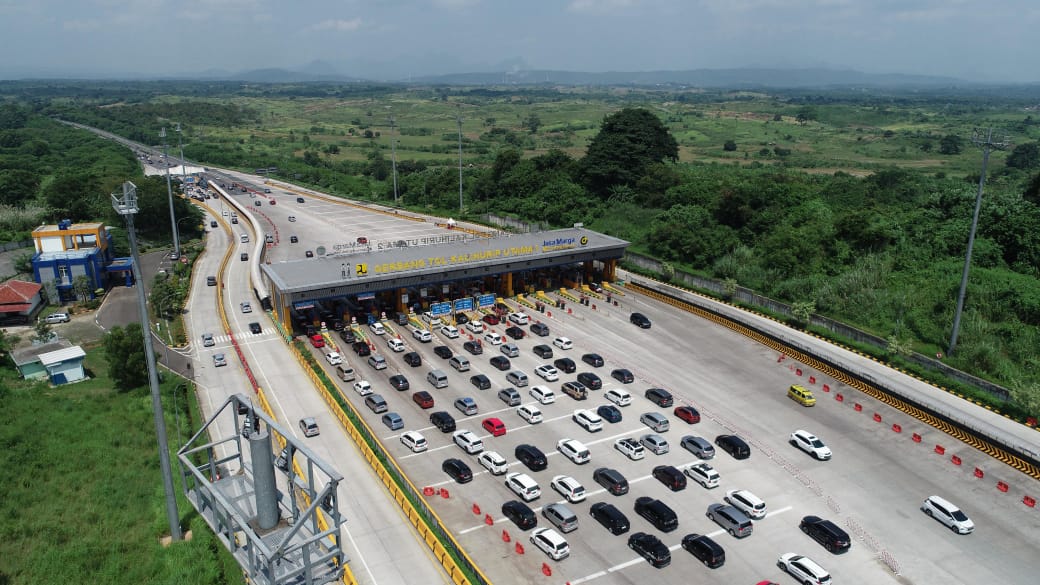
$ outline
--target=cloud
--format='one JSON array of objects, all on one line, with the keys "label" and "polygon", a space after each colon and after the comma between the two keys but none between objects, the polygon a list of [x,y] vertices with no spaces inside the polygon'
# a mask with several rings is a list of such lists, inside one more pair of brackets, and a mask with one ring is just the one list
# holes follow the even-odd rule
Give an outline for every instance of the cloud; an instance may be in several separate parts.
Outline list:
[{"label": "cloud", "polygon": [[572,0],[566,9],[571,12],[611,12],[618,9],[622,9],[632,7],[637,4],[637,0]]},{"label": "cloud", "polygon": [[339,19],[329,19],[315,24],[310,27],[311,30],[329,30],[339,32],[357,31],[361,26],[362,22],[360,18],[354,18],[349,20]]},{"label": "cloud", "polygon": [[67,31],[86,32],[94,31],[102,29],[103,25],[101,21],[97,19],[75,19],[62,22],[62,28]]},{"label": "cloud", "polygon": [[466,8],[478,4],[481,0],[433,0],[434,5],[441,8],[456,9]]}]

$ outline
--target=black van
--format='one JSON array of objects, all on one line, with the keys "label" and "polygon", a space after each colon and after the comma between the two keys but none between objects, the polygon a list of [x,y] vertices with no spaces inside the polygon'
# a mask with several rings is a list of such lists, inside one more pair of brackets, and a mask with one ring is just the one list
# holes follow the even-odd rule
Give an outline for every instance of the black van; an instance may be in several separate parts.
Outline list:
[{"label": "black van", "polygon": [[590,515],[608,530],[611,534],[616,535],[622,534],[628,531],[630,527],[629,519],[619,510],[614,506],[605,502],[597,502],[592,505],[590,509]]},{"label": "black van", "polygon": [[610,493],[616,496],[620,496],[628,493],[629,489],[629,485],[626,478],[619,472],[613,469],[604,467],[596,469],[593,474],[593,480],[602,486]]},{"label": "black van", "polygon": [[687,482],[685,475],[675,467],[670,465],[662,465],[654,468],[652,472],[653,477],[673,491],[680,491],[686,488]]},{"label": "black van", "polygon": [[706,535],[699,535],[694,533],[686,535],[683,539],[681,544],[683,548],[709,568],[717,568],[722,566],[725,562],[725,553],[722,547]]},{"label": "black van", "polygon": [[502,514],[507,518],[514,522],[520,530],[525,530],[536,527],[538,520],[534,512],[525,503],[515,500],[505,502],[502,506]]},{"label": "black van", "polygon": [[662,501],[649,497],[645,496],[636,499],[634,508],[636,513],[650,522],[654,527],[663,532],[670,532],[674,530],[678,527],[678,519],[676,513]]},{"label": "black van", "polygon": [[845,531],[830,521],[819,517],[810,515],[803,518],[799,526],[801,530],[815,540],[830,552],[834,554],[841,554],[847,552],[851,545],[851,539]]},{"label": "black van", "polygon": [[746,442],[736,435],[718,435],[715,440],[715,445],[728,453],[735,459],[742,460],[750,457],[750,448]]}]

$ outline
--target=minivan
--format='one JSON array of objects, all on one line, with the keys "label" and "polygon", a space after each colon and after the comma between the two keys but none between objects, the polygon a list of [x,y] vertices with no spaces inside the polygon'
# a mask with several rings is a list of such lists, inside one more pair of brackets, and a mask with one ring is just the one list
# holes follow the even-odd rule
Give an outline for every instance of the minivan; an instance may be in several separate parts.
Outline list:
[{"label": "minivan", "polygon": [[578,529],[578,519],[575,513],[563,503],[553,503],[545,506],[542,511],[542,515],[562,532],[567,533]]},{"label": "minivan", "polygon": [[593,474],[593,480],[604,488],[610,493],[616,496],[620,496],[628,493],[629,489],[629,485],[626,478],[619,471],[609,468],[597,468]]},{"label": "minivan", "polygon": [[243,243],[248,243],[250,240],[249,235],[245,233],[244,233],[240,235],[240,241]]},{"label": "minivan", "polygon": [[640,422],[644,424],[656,432],[664,432],[668,431],[670,426],[668,419],[659,413],[655,412],[648,412],[650,413],[645,413],[640,416]]},{"label": "minivan", "polygon": [[391,431],[398,430],[404,427],[403,419],[396,412],[389,412],[384,414],[381,420],[384,425]]},{"label": "minivan", "polygon": [[619,510],[614,506],[605,502],[598,502],[593,504],[590,509],[590,515],[608,530],[611,534],[616,535],[622,534],[628,531],[630,527],[629,519]]},{"label": "minivan", "polygon": [[829,520],[812,515],[803,517],[799,527],[803,532],[815,540],[831,553],[840,554],[847,552],[851,545],[851,539],[846,532]]},{"label": "minivan", "polygon": [[680,491],[686,488],[687,484],[686,478],[683,473],[679,471],[676,467],[669,465],[662,465],[654,468],[652,472],[653,477],[662,483],[672,491]]},{"label": "minivan", "polygon": [[336,371],[338,376],[341,380],[349,382],[355,380],[356,376],[353,368],[347,363],[344,363],[337,366]]},{"label": "minivan", "polygon": [[728,453],[735,459],[742,460],[750,457],[750,447],[739,437],[735,435],[718,435],[715,440],[715,445]]},{"label": "minivan", "polygon": [[715,450],[711,443],[702,437],[690,435],[682,436],[681,442],[681,446],[695,455],[700,459],[705,460],[711,460],[715,455]]},{"label": "minivan", "polygon": [[788,397],[804,406],[810,407],[816,404],[816,400],[812,392],[800,385],[791,385],[787,393]]},{"label": "minivan", "polygon": [[515,386],[519,387],[523,387],[528,385],[528,379],[527,375],[523,372],[519,370],[513,370],[506,375],[506,379]]},{"label": "minivan", "polygon": [[448,379],[446,373],[438,369],[434,369],[429,372],[426,379],[437,389],[448,387]]},{"label": "minivan", "polygon": [[718,503],[714,503],[709,505],[706,512],[706,516],[728,532],[732,537],[741,538],[751,535],[753,530],[753,525],[751,520],[742,512],[732,506]]},{"label": "minivan", "polygon": [[467,358],[460,355],[456,355],[449,359],[449,364],[455,369],[460,372],[464,372],[470,370],[470,363]]},{"label": "minivan", "polygon": [[681,547],[703,563],[707,567],[712,569],[720,567],[725,563],[725,553],[722,547],[709,537],[705,535],[700,535],[693,533],[685,536],[682,541]]},{"label": "minivan", "polygon": [[365,402],[366,406],[374,413],[379,414],[388,411],[388,405],[385,399],[379,394],[372,394],[366,397]]},{"label": "minivan", "polygon": [[634,508],[636,513],[646,519],[659,530],[663,532],[670,532],[674,530],[678,527],[678,518],[675,512],[662,501],[646,496],[637,498]]},{"label": "minivan", "polygon": [[968,534],[974,531],[974,523],[955,505],[941,497],[934,495],[928,497],[922,504],[921,509],[925,514],[937,520],[959,534]]},{"label": "minivan", "polygon": [[506,474],[505,485],[526,502],[539,498],[541,493],[538,484],[531,477],[526,474],[517,472]]}]

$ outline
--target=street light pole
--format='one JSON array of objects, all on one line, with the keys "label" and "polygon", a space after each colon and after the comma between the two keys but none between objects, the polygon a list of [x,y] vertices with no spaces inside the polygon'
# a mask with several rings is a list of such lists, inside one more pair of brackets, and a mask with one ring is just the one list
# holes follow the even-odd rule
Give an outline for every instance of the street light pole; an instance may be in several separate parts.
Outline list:
[{"label": "street light pole", "polygon": [[457,114],[456,119],[458,127],[458,142],[459,164],[459,210],[461,215],[463,208],[463,195],[462,152],[462,122],[461,111],[457,109]]},{"label": "street light pole", "polygon": [[186,171],[183,150],[182,139],[181,141],[182,131],[181,126],[179,122],[176,122],[175,130],[178,134],[178,143],[180,155],[180,160],[182,168],[182,177],[186,177]]},{"label": "street light pole", "polygon": [[144,289],[133,218],[139,209],[137,203],[136,186],[128,181],[123,184],[123,197],[112,194],[113,207],[126,221],[132,260],[132,269],[136,283],[139,315],[143,323],[143,331],[145,354],[158,446],[165,497],[166,510],[171,539],[176,542],[183,539],[174,489],[171,464],[167,441],[167,433],[163,413],[155,357]]},{"label": "street light pole", "polygon": [[166,165],[166,182],[167,186],[170,215],[173,230],[174,256],[178,260],[180,256],[180,247],[175,215],[169,166],[167,150],[166,134],[165,127],[162,127],[159,137],[163,139],[164,164]]},{"label": "street light pole", "polygon": [[973,130],[972,142],[983,148],[983,156],[981,170],[973,216],[969,236],[966,255],[953,323],[952,333],[948,348],[947,355],[953,355],[957,342],[962,312],[965,299],[972,253],[980,211],[986,177],[989,154],[992,149],[1005,149],[1009,143],[1009,139],[1006,135],[998,140],[994,140],[992,128],[986,130],[984,136],[982,128]]},{"label": "street light pole", "polygon": [[391,130],[392,160],[393,187],[394,191],[394,202],[396,207],[398,203],[398,189],[396,165],[396,143],[394,131],[395,123],[395,118],[391,113],[389,119]]}]

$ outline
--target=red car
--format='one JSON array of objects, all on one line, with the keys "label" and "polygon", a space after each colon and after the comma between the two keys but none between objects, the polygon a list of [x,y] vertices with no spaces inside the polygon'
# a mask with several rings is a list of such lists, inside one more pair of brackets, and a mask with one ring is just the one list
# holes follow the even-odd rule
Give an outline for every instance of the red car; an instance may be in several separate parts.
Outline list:
[{"label": "red car", "polygon": [[696,409],[690,406],[679,406],[674,409],[673,414],[689,424],[695,424],[700,422],[700,414]]},{"label": "red car", "polygon": [[483,316],[482,320],[486,323],[490,325],[497,325],[500,323],[500,319],[497,315],[493,314],[488,314]]},{"label": "red car", "polygon": [[431,394],[426,391],[418,391],[413,394],[412,399],[421,409],[428,409],[434,407],[434,400]]},{"label": "red car", "polygon": [[320,348],[325,346],[324,338],[319,333],[314,335],[310,336],[310,341],[313,347]]},{"label": "red car", "polygon": [[506,428],[503,422],[498,418],[492,417],[483,420],[482,425],[485,430],[490,433],[494,438],[506,434]]}]

